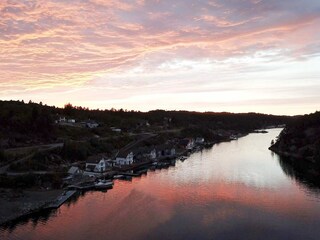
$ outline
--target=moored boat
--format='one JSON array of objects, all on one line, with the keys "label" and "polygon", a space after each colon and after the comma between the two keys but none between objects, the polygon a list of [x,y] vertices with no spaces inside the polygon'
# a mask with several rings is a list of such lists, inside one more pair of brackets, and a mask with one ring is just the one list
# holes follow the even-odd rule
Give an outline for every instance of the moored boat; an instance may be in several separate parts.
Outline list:
[{"label": "moored boat", "polygon": [[124,177],[124,175],[118,174],[119,175],[115,175],[114,174],[113,179],[120,179]]},{"label": "moored boat", "polygon": [[112,181],[100,180],[97,182],[95,182],[94,187],[95,185],[95,189],[104,189],[109,188],[113,186],[113,182]]}]

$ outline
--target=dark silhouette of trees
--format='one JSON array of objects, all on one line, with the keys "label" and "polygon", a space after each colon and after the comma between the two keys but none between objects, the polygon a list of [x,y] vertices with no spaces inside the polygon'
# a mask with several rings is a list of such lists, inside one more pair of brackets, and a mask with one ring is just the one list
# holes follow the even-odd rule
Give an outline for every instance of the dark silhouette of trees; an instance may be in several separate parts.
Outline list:
[{"label": "dark silhouette of trees", "polygon": [[305,159],[312,159],[320,165],[320,112],[316,112],[308,115],[294,117],[280,134],[275,144],[270,149],[280,152],[285,152],[299,156]]},{"label": "dark silhouette of trees", "polygon": [[[201,135],[205,137],[206,135],[210,134],[210,130],[222,129],[227,130],[235,130],[239,132],[246,132],[271,125],[290,123],[292,117],[282,116],[276,116],[263,114],[251,113],[236,114],[223,112],[222,113],[208,112],[203,113],[197,112],[156,110],[147,112],[131,111],[120,109],[101,110],[101,109],[90,110],[87,108],[79,106],[74,106],[70,103],[67,103],[64,108],[60,108],[38,104],[31,101],[27,104],[20,101],[0,101],[0,123],[1,127],[0,132],[4,138],[8,138],[10,142],[21,141],[32,141],[37,138],[40,141],[48,141],[63,137],[70,138],[70,135],[76,137],[92,136],[92,134],[106,133],[110,127],[122,128],[123,132],[130,131],[134,131],[137,127],[141,126],[141,122],[148,122],[152,127],[185,129],[184,133],[193,136]],[[62,116],[74,119],[78,122],[82,121],[93,120],[99,123],[103,127],[103,131],[99,129],[91,130],[68,129],[54,123]]]}]

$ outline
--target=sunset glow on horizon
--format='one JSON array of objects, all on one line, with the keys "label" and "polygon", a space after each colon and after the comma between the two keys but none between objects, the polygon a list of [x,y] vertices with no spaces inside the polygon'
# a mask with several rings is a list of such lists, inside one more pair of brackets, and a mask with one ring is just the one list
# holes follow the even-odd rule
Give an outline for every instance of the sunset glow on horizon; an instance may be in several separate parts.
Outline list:
[{"label": "sunset glow on horizon", "polygon": [[51,105],[62,106],[70,101],[73,105],[103,109],[118,108],[147,111],[155,109],[205,111],[254,112],[290,115],[310,113],[320,109],[320,0],[178,0],[174,1],[150,0],[3,0],[0,4],[0,49],[1,53],[0,70],[0,100],[19,100],[41,102]]}]

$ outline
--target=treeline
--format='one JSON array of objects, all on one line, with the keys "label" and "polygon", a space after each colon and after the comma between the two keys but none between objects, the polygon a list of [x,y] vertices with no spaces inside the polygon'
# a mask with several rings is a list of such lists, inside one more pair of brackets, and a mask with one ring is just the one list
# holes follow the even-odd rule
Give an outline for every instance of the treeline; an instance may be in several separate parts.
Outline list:
[{"label": "treeline", "polygon": [[40,104],[36,104],[32,103],[26,104],[24,102],[14,101],[0,101],[0,136],[4,137],[8,136],[13,135],[17,138],[22,138],[25,140],[31,139],[27,136],[37,136],[45,139],[50,138],[53,130],[53,121],[50,107],[44,106]]},{"label": "treeline", "polygon": [[220,113],[210,112],[201,113],[199,112],[177,111],[166,111],[159,110],[155,111],[151,111],[145,114],[151,122],[155,122],[169,116],[172,120],[172,124],[177,127],[181,126],[185,127],[203,129],[220,129],[229,130],[250,131],[250,130],[262,128],[274,125],[286,124],[290,121],[290,117],[286,116],[279,116],[263,114],[253,113],[241,113],[237,114],[225,112]]},{"label": "treeline", "polygon": [[[31,102],[27,103],[20,101],[0,101],[0,147],[2,138],[13,142],[17,141],[25,142],[40,139],[39,141],[49,142],[55,140],[60,137],[69,138],[63,134],[67,134],[76,136],[84,136],[91,137],[97,135],[105,134],[111,126],[120,128],[125,132],[133,131],[138,126],[147,122],[151,127],[168,128],[178,128],[189,129],[189,132],[197,132],[206,134],[208,129],[212,130],[217,129],[235,130],[240,131],[247,132],[254,129],[261,128],[272,125],[283,124],[290,122],[291,117],[285,116],[277,116],[264,114],[250,113],[237,114],[224,112],[220,113],[208,112],[204,113],[183,111],[172,111],[156,110],[147,112],[120,110],[113,109],[105,110],[96,109],[92,110],[70,104],[66,104],[64,108],[59,108]],[[94,120],[101,124],[99,128],[92,130],[81,130],[77,129],[69,130],[53,123],[59,118],[59,116],[76,119],[78,121]],[[6,145],[14,145],[10,143]]]},{"label": "treeline", "polygon": [[310,160],[320,165],[320,112],[315,112],[315,113],[307,115],[295,117],[287,125],[284,129],[280,134],[277,140],[271,149],[277,152],[298,157],[305,159]]},{"label": "treeline", "polygon": [[0,175],[0,188],[9,188],[22,189],[34,187],[38,187],[49,186],[50,188],[57,189],[61,188],[63,182],[62,180],[65,175],[64,173],[56,173],[52,174],[48,174],[38,175],[32,174],[17,176],[12,176]]},{"label": "treeline", "polygon": [[64,146],[61,150],[60,154],[62,158],[70,160],[71,162],[76,161],[82,161],[86,160],[88,156],[96,155],[102,153],[110,157],[116,149],[119,149],[127,144],[134,139],[130,137],[119,137],[115,139],[104,140],[96,138],[91,138],[89,141],[83,142],[68,140],[64,142]]}]

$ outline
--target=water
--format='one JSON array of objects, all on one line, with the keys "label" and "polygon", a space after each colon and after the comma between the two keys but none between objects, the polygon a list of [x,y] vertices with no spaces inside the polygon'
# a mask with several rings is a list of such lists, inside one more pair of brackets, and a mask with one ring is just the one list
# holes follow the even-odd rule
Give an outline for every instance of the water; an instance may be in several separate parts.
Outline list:
[{"label": "water", "polygon": [[267,149],[271,142],[279,133],[281,129],[272,129],[266,134],[251,134],[238,140],[216,145],[211,149],[196,153],[183,162],[177,161],[176,167],[149,172],[147,176],[135,178],[130,182],[116,180],[114,188],[106,193],[100,192],[88,192],[74,201],[62,207],[49,215],[42,215],[26,220],[8,228],[0,230],[0,239],[67,239],[71,240],[90,239],[247,239],[320,239],[320,200],[317,186],[308,182],[308,178],[301,178],[301,174],[295,175],[295,169],[288,165]]}]

